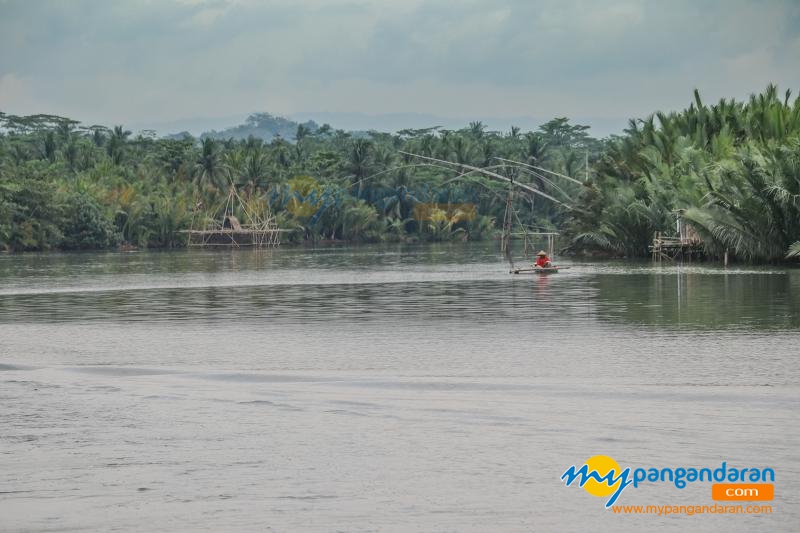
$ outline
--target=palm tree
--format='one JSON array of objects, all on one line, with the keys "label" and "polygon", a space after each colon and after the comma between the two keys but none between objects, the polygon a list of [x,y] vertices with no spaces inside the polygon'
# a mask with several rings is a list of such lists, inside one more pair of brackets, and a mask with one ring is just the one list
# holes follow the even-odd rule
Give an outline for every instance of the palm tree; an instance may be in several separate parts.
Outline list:
[{"label": "palm tree", "polygon": [[[474,146],[467,138],[462,135],[456,135],[453,140],[452,148],[455,161],[456,162],[462,165],[471,165],[473,162]],[[463,168],[459,171],[463,172]]]},{"label": "palm tree", "polygon": [[365,139],[356,139],[351,142],[346,163],[346,171],[350,173],[352,178],[353,183],[358,185],[358,197],[360,198],[363,192],[364,184],[364,180],[371,174],[372,168],[372,163],[371,154],[373,146],[371,142]]},{"label": "palm tree", "polygon": [[539,133],[532,132],[525,134],[525,144],[523,156],[524,161],[529,164],[532,165],[542,166],[546,158],[548,151],[548,144],[543,135]]},{"label": "palm tree", "polygon": [[232,185],[237,184],[241,182],[241,178],[245,173],[245,169],[247,153],[245,150],[237,148],[227,152],[223,156],[223,171],[226,176],[228,183]]},{"label": "palm tree", "polygon": [[194,168],[194,174],[196,182],[199,186],[204,186],[221,187],[220,179],[223,167],[222,165],[217,142],[209,136],[201,140],[201,147],[199,156]]},{"label": "palm tree", "polygon": [[245,185],[248,196],[252,195],[258,188],[266,188],[270,169],[269,160],[265,153],[260,150],[247,150],[243,165],[242,172],[239,176],[239,184]]},{"label": "palm tree", "polygon": [[343,238],[355,241],[368,241],[376,238],[381,226],[376,211],[362,200],[358,200],[350,205],[346,205],[342,211],[341,219],[342,229],[341,234]]},{"label": "palm tree", "polygon": [[642,243],[654,231],[669,233],[674,225],[673,211],[678,210],[702,237],[709,255],[721,255],[727,250],[744,260],[777,260],[785,256],[787,250],[800,232],[800,142],[800,101],[789,103],[790,93],[780,99],[774,85],[761,94],[752,96],[746,104],[723,100],[715,106],[704,105],[697,91],[688,109],[680,113],[658,113],[631,125],[624,138],[614,142],[595,168],[596,179],[601,186],[603,208],[594,212],[594,220],[585,219],[575,238],[608,249],[631,248],[624,243]]},{"label": "palm tree", "polygon": [[125,155],[127,141],[131,134],[131,131],[126,130],[120,125],[113,127],[107,146],[107,152],[112,161],[116,165],[121,165]]},{"label": "palm tree", "polygon": [[480,140],[484,135],[486,127],[481,121],[469,122],[469,133],[476,139]]},{"label": "palm tree", "polygon": [[86,129],[88,135],[90,135],[93,143],[98,147],[101,147],[105,144],[108,132],[108,130],[105,126],[94,125]]}]

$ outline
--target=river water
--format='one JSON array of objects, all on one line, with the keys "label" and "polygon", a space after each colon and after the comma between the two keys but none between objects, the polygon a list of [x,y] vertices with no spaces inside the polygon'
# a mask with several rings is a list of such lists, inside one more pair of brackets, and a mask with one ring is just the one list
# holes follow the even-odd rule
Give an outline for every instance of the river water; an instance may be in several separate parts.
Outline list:
[{"label": "river water", "polygon": [[[285,248],[273,250],[0,255],[0,531],[429,531],[796,531],[800,515],[800,271],[772,268],[561,261],[572,268],[551,276],[509,276],[508,265],[493,244],[472,245]],[[565,470],[595,455],[611,456],[624,468],[720,468],[774,468],[775,500],[772,514],[668,516],[614,514],[601,499],[559,480]],[[680,490],[667,481],[626,488],[617,503],[628,505],[712,505],[710,483],[697,481]]]}]

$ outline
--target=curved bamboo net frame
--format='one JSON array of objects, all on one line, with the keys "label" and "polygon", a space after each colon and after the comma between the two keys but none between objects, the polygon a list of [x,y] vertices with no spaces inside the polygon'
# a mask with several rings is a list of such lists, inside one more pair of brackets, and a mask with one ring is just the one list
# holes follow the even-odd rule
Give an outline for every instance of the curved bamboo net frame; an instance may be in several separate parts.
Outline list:
[{"label": "curved bamboo net frame", "polygon": [[[198,221],[197,210],[193,216],[191,227],[188,231],[188,246],[210,247],[219,246],[240,248],[245,247],[277,247],[280,243],[280,233],[276,221],[265,198],[243,198],[235,186],[231,184],[228,194],[222,204],[210,213],[202,211]],[[242,224],[238,221],[242,216]]]}]

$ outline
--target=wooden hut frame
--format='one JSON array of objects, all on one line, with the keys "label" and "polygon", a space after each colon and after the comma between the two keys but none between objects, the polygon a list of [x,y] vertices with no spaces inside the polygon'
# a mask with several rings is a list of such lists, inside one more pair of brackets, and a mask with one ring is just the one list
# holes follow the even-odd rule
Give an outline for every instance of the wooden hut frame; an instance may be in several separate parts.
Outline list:
[{"label": "wooden hut frame", "polygon": [[[278,229],[275,219],[266,205],[263,213],[249,205],[241,196],[234,185],[232,184],[222,207],[216,210],[210,217],[205,213],[196,210],[192,220],[191,228],[187,231],[188,237],[187,245],[194,247],[213,247],[217,246],[238,248],[243,247],[277,247],[280,243],[280,235],[283,230]],[[235,213],[237,209],[243,216],[244,223],[240,222]]]},{"label": "wooden hut frame", "polygon": [[[699,258],[704,256],[704,246],[703,241],[691,225],[684,220],[682,216],[683,212],[679,210],[675,212],[676,218],[676,236],[667,236],[659,232],[654,233],[653,242],[650,248],[653,260],[660,261],[664,259],[673,261],[678,260],[686,260],[690,261],[694,258]],[[727,266],[727,250],[725,256],[725,263]]]}]

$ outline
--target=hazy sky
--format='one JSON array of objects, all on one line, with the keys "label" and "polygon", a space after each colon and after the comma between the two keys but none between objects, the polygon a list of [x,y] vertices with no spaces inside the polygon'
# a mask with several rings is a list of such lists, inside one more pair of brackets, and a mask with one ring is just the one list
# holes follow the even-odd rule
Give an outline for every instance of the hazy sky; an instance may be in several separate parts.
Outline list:
[{"label": "hazy sky", "polygon": [[609,121],[686,107],[696,86],[710,101],[725,96],[745,97],[774,81],[782,89],[800,90],[800,0],[585,1],[289,0],[74,0],[68,1],[0,0],[0,110],[18,114],[48,112],[104,124],[157,122],[194,117],[219,117],[259,110],[288,114],[304,112],[420,113],[468,120],[474,117],[551,117],[560,115]]}]

